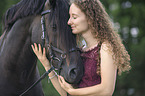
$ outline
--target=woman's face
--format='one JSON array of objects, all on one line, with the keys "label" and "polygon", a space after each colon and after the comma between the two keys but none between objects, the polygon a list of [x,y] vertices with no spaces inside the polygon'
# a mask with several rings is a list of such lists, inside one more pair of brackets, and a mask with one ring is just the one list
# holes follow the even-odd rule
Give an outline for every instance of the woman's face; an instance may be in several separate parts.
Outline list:
[{"label": "woman's face", "polygon": [[72,4],[70,7],[69,13],[70,15],[69,22],[68,20],[68,25],[70,25],[72,29],[72,33],[77,34],[81,34],[88,31],[89,29],[88,23],[85,15],[75,4]]}]

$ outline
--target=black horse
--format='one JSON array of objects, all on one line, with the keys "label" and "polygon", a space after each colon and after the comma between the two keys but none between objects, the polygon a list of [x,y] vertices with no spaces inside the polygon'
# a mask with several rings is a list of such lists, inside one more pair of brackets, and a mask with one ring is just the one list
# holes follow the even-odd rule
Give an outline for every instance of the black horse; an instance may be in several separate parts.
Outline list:
[{"label": "black horse", "polygon": [[[76,45],[76,36],[72,34],[71,29],[67,24],[67,22],[69,18],[69,13],[68,15],[69,5],[68,0],[22,0],[17,4],[15,5],[6,12],[4,21],[5,29],[3,34],[0,38],[0,96],[18,96],[22,93],[30,86],[40,77],[39,74],[38,69],[36,65],[37,61],[37,59],[35,55],[32,50],[31,45],[34,43],[38,43],[43,44],[42,36],[41,19],[41,13],[44,11],[50,9],[50,12],[47,14],[44,12],[45,16],[44,16],[46,24],[45,42],[44,45],[46,48],[49,42],[49,48],[51,45],[53,56],[55,59],[53,65],[58,68],[60,74],[63,75],[67,82],[72,83],[77,83],[81,79],[83,72],[82,64],[79,51],[77,50]],[[23,95],[26,96],[41,96],[45,95],[43,93],[41,84],[39,82],[39,84],[25,94]],[[63,57],[62,63],[61,65],[57,65],[55,61],[59,60],[59,59]],[[53,49],[52,46],[59,49],[63,50],[62,53]],[[48,58],[50,59],[51,54],[50,56],[48,53]]]}]

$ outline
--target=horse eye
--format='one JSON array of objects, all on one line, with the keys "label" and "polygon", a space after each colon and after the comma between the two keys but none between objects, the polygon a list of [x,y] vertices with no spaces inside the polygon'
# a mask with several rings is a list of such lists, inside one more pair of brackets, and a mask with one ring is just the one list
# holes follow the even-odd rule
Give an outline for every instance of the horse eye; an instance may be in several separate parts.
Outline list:
[{"label": "horse eye", "polygon": [[55,31],[56,29],[56,24],[55,24],[51,26]]},{"label": "horse eye", "polygon": [[55,33],[57,29],[56,24],[52,24],[54,25],[49,25],[49,29],[50,27]]}]

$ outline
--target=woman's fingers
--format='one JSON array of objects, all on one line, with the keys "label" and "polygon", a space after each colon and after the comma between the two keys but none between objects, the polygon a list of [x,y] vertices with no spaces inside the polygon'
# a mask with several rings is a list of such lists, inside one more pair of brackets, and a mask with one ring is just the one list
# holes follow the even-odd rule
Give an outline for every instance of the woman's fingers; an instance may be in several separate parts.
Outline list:
[{"label": "woman's fingers", "polygon": [[58,80],[60,84],[61,87],[68,92],[68,90],[74,88],[70,85],[72,84],[67,83],[63,77],[62,76],[58,76]]},{"label": "woman's fingers", "polygon": [[36,43],[33,44],[35,45],[31,45],[34,52],[37,56],[39,58],[45,58],[46,56],[46,50],[47,49],[43,48],[43,53],[42,51],[41,44],[38,44],[38,47]]},{"label": "woman's fingers", "polygon": [[45,54],[45,49],[43,53],[42,52],[41,45],[39,43],[37,47],[37,45],[35,42],[34,45],[31,45],[34,52],[37,56],[41,56],[40,55],[46,56],[44,55],[42,54]]},{"label": "woman's fingers", "polygon": [[66,83],[66,82],[62,76],[58,76],[58,79],[61,86],[64,87]]},{"label": "woman's fingers", "polygon": [[41,53],[42,52],[41,45],[39,43],[37,47],[37,45],[35,42],[33,46],[32,44],[31,46],[34,52],[35,51],[39,51]]},{"label": "woman's fingers", "polygon": [[33,45],[32,44],[31,46],[33,50],[34,52],[35,50]]},{"label": "woman's fingers", "polygon": [[62,83],[66,82],[65,81],[63,77],[61,76],[59,76]]},{"label": "woman's fingers", "polygon": [[58,80],[61,86],[60,76],[58,76]]},{"label": "woman's fingers", "polygon": [[38,51],[38,48],[36,43],[34,43],[34,47],[35,51]]},{"label": "woman's fingers", "polygon": [[61,87],[63,88],[64,87],[60,76],[58,76],[58,80],[60,84]]},{"label": "woman's fingers", "polygon": [[39,52],[42,52],[41,47],[40,43],[39,45],[38,43],[39,48]]},{"label": "woman's fingers", "polygon": [[43,49],[43,56],[47,55],[46,54],[46,51],[44,47]]},{"label": "woman's fingers", "polygon": [[41,45],[39,43],[37,47],[37,45],[35,42],[34,45],[31,45],[34,52],[39,60],[42,64],[44,66],[45,70],[48,70],[50,67],[49,62],[47,58],[45,52],[46,54],[45,48],[43,48],[43,52],[42,53]]}]

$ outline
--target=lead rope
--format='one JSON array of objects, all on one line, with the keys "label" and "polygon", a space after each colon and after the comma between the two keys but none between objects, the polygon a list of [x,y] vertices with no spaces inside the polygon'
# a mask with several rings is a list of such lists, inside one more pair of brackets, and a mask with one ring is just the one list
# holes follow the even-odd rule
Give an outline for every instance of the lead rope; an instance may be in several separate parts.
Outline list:
[{"label": "lead rope", "polygon": [[25,91],[21,94],[18,96],[23,96],[25,94],[35,86],[43,79],[47,76],[48,76],[49,73],[55,69],[53,66],[49,69],[49,70],[44,73],[35,83],[32,84],[34,85],[32,85]]}]

